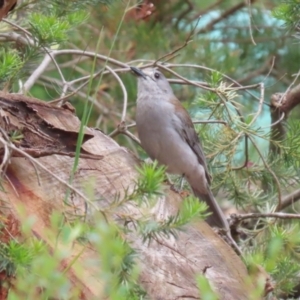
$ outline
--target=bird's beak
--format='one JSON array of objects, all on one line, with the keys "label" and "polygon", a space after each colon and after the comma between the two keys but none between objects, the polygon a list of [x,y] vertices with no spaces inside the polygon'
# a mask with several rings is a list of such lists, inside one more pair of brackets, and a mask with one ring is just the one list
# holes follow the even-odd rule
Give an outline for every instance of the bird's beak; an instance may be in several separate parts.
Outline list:
[{"label": "bird's beak", "polygon": [[134,73],[136,75],[140,77],[144,77],[142,78],[146,79],[146,75],[143,71],[139,69],[134,67],[130,67],[131,69]]}]

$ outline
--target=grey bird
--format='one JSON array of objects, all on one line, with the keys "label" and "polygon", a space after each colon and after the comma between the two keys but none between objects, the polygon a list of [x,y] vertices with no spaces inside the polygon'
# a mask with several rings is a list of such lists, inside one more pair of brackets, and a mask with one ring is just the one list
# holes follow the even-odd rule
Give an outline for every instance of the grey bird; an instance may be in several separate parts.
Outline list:
[{"label": "grey bird", "polygon": [[151,158],[166,166],[168,172],[176,174],[184,175],[191,187],[195,195],[201,200],[206,202],[212,214],[206,220],[210,225],[224,229],[230,237],[228,222],[210,190],[210,178],[205,157],[202,146],[189,115],[175,95],[169,83],[163,74],[155,68],[148,68],[143,71],[132,66],[131,69],[138,77],[138,90],[137,101],[136,122],[138,134],[143,148]]}]

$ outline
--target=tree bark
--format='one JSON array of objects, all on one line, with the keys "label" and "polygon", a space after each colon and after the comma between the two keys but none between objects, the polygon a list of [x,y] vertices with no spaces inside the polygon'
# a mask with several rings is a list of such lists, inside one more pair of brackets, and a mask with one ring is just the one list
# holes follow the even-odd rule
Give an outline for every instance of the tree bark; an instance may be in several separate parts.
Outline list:
[{"label": "tree bark", "polygon": [[[0,119],[2,130],[2,138],[12,137],[12,130],[19,133],[20,138],[14,141],[14,145],[35,159],[35,162],[15,150],[10,151],[10,159],[4,160],[8,150],[2,144],[2,158],[6,164],[3,174],[3,188],[0,192],[0,196],[7,208],[2,210],[2,214],[19,224],[26,217],[34,217],[35,221],[32,227],[32,234],[46,243],[50,250],[71,247],[72,254],[62,262],[62,269],[70,265],[67,274],[73,286],[81,289],[81,299],[104,299],[104,283],[99,275],[101,271],[95,267],[87,266],[87,261],[99,260],[98,255],[92,247],[85,247],[78,243],[70,245],[57,244],[49,237],[50,219],[51,212],[59,211],[69,219],[86,212],[85,200],[75,192],[71,192],[69,206],[64,203],[65,195],[68,188],[52,174],[67,182],[73,167],[75,150],[80,122],[69,107],[58,108],[42,102],[19,95],[1,95],[0,96]],[[247,280],[247,270],[242,261],[228,245],[202,220],[189,225],[175,237],[166,238],[160,237],[146,244],[134,230],[125,237],[138,252],[137,262],[140,267],[140,282],[150,299],[201,299],[195,280],[197,274],[204,274],[221,299],[247,299],[253,287]],[[125,190],[130,193],[134,188],[134,182],[137,178],[136,166],[139,162],[133,154],[99,131],[87,128],[79,164],[72,183],[75,188],[84,194],[86,184],[93,178],[95,199],[102,199],[95,202],[101,210],[110,205],[117,195],[124,198]],[[165,185],[165,195],[158,198],[155,206],[151,212],[156,218],[162,220],[176,213],[182,200],[180,196]],[[132,215],[140,215],[148,209],[143,206],[143,211],[135,204],[126,202],[124,209]],[[109,217],[109,222],[117,222],[115,210]],[[88,212],[91,219],[95,211],[89,205]],[[21,233],[17,230],[11,230],[12,237]],[[25,214],[20,213],[20,205],[24,208]],[[83,271],[79,273],[75,271],[79,267]],[[39,167],[36,162],[42,164],[44,168]],[[80,253],[78,260],[74,258]]]}]

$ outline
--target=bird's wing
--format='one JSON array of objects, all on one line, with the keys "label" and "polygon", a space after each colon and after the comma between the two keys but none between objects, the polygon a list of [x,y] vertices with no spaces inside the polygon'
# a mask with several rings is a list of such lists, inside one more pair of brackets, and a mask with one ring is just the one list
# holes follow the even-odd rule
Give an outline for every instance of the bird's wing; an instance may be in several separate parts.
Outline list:
[{"label": "bird's wing", "polygon": [[177,110],[175,110],[175,115],[179,120],[181,122],[174,122],[175,127],[176,127],[178,132],[182,138],[186,141],[196,155],[200,164],[204,167],[208,184],[210,184],[211,180],[207,166],[206,160],[201,143],[197,134],[195,130],[194,126],[188,113],[181,105],[181,103],[177,100],[182,108],[183,109]]}]

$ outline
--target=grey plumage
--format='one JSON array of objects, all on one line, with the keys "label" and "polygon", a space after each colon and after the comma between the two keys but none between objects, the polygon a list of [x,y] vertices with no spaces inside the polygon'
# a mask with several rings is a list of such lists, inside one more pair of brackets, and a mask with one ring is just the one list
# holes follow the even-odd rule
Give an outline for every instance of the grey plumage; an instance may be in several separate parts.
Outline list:
[{"label": "grey plumage", "polygon": [[136,68],[131,68],[137,76],[138,74],[138,90],[136,120],[137,128],[141,144],[144,149],[152,159],[156,159],[160,163],[167,166],[167,171],[171,173],[184,175],[189,183],[195,195],[202,200],[206,202],[212,215],[208,217],[207,221],[210,225],[219,227],[229,231],[229,225],[223,213],[215,199],[210,189],[210,177],[202,147],[189,115],[180,102],[175,96],[171,87],[164,75],[155,68],[150,68],[143,71]]}]

